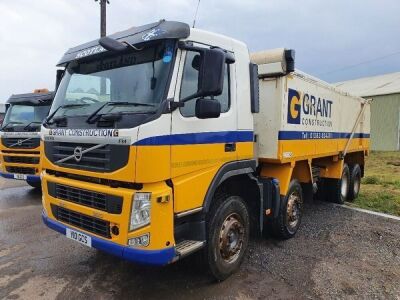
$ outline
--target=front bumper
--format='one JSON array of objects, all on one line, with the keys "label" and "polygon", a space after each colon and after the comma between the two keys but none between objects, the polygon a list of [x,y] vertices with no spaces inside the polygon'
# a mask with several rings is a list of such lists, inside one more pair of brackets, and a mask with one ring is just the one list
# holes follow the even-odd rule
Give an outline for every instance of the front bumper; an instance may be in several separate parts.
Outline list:
[{"label": "front bumper", "polygon": [[[35,183],[40,182],[41,180],[40,176],[34,175],[26,175],[27,177],[26,181],[28,182]],[[13,173],[8,173],[0,172],[0,176],[2,176],[4,178],[11,179],[15,179]]]},{"label": "front bumper", "polygon": [[[176,255],[174,247],[171,247],[160,250],[147,250],[135,249],[125,246],[118,245],[118,244],[101,239],[89,234],[85,233],[85,234],[90,236],[92,240],[92,247],[97,249],[119,257],[129,261],[142,264],[163,266],[168,264],[174,261]],[[45,215],[45,213],[42,213],[42,218],[44,223],[50,228],[66,236],[66,226],[59,222],[52,220]]]}]

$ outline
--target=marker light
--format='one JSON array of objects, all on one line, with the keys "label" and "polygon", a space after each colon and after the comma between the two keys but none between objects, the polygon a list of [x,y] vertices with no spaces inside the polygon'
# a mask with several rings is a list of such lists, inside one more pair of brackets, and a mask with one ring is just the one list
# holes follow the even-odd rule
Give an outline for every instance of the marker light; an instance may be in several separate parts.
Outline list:
[{"label": "marker light", "polygon": [[150,224],[151,216],[151,193],[135,193],[133,199],[131,211],[130,226],[130,231],[131,231],[144,226]]}]

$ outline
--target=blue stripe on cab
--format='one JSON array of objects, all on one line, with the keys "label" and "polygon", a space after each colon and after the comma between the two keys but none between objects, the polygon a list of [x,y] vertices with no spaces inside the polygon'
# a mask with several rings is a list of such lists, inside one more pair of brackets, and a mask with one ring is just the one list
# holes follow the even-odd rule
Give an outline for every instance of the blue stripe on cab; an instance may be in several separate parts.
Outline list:
[{"label": "blue stripe on cab", "polygon": [[143,139],[133,144],[139,146],[170,145],[180,145],[203,144],[223,143],[242,142],[253,142],[253,131],[221,131],[219,132],[205,132],[195,133],[177,134],[161,136],[156,136]]},{"label": "blue stripe on cab", "polygon": [[[278,139],[281,140],[298,140],[321,139],[346,139],[350,138],[351,134],[351,133],[331,132],[327,132],[305,131],[279,131]],[[353,137],[354,138],[369,138],[371,134],[363,133],[355,133]]]}]

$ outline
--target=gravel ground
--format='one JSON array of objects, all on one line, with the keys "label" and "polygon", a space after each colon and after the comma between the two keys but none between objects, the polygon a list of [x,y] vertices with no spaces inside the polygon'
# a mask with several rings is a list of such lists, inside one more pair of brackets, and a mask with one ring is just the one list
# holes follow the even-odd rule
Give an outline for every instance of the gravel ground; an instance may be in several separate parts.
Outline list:
[{"label": "gravel ground", "polygon": [[245,262],[240,271],[224,282],[217,284],[204,274],[191,257],[161,269],[135,265],[78,244],[46,228],[40,220],[41,194],[24,185],[7,183],[0,179],[0,298],[11,299],[55,299],[119,299],[123,298],[146,299],[245,299],[304,299],[309,298],[334,299],[400,299],[400,222],[345,209],[322,202],[311,202],[307,204],[303,225],[295,238],[285,241],[278,241],[271,238],[252,238]]}]

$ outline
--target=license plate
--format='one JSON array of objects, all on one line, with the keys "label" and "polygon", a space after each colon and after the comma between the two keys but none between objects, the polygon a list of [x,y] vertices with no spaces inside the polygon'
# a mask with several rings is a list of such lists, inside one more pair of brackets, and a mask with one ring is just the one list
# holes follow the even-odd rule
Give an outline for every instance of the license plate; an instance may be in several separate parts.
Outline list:
[{"label": "license plate", "polygon": [[14,179],[21,180],[25,180],[27,179],[27,175],[21,174],[14,174]]},{"label": "license plate", "polygon": [[67,238],[71,239],[89,247],[93,246],[92,245],[91,241],[91,237],[87,235],[77,231],[67,228],[66,230],[66,234]]}]

